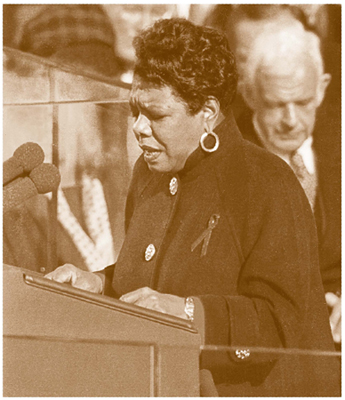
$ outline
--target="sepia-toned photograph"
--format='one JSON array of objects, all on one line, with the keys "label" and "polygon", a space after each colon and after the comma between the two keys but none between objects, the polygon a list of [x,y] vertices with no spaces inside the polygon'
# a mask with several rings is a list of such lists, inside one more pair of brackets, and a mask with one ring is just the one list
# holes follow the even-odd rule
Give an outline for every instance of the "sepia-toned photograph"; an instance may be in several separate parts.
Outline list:
[{"label": "sepia-toned photograph", "polygon": [[341,3],[279,4],[156,4],[132,3],[3,4],[3,244],[3,397],[342,397],[341,277]]}]

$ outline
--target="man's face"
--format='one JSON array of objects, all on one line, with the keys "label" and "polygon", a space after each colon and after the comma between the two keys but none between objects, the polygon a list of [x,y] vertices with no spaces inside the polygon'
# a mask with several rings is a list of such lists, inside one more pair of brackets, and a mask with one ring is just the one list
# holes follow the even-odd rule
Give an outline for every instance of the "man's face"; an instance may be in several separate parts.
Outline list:
[{"label": "man's face", "polygon": [[309,58],[304,58],[298,63],[285,63],[288,65],[276,65],[272,68],[262,68],[257,72],[256,79],[256,107],[255,114],[262,134],[269,143],[274,148],[279,152],[290,153],[298,149],[308,137],[312,135],[314,127],[316,115],[316,111],[319,104],[317,93],[320,78],[315,67]]}]

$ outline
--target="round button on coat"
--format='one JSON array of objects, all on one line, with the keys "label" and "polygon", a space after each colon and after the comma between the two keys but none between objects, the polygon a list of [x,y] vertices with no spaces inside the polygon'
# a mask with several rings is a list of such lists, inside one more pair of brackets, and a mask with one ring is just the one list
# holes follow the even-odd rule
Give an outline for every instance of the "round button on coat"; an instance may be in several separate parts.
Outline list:
[{"label": "round button on coat", "polygon": [[153,244],[149,244],[146,249],[145,252],[145,259],[146,261],[150,261],[154,256],[156,252],[155,246]]},{"label": "round button on coat", "polygon": [[170,181],[169,186],[169,190],[171,195],[175,195],[177,193],[178,187],[178,181],[176,177],[173,177]]},{"label": "round button on coat", "polygon": [[242,360],[243,360],[249,357],[250,355],[250,351],[249,349],[243,350],[245,349],[241,350],[239,349],[235,351],[235,353],[236,357]]}]

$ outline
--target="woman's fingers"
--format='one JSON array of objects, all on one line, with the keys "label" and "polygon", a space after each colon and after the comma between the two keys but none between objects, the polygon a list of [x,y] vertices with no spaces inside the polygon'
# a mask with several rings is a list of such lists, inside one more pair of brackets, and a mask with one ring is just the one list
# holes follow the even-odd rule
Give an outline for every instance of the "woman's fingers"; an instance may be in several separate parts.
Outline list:
[{"label": "woman's fingers", "polygon": [[65,264],[52,272],[46,275],[45,274],[45,278],[61,283],[70,283],[73,287],[95,293],[101,293],[103,284],[101,277],[97,276],[97,275],[87,271],[84,271],[78,268],[71,264]]},{"label": "woman's fingers", "polygon": [[45,278],[61,283],[67,283],[71,282],[73,278],[76,273],[74,270],[74,266],[70,264],[66,264],[64,265],[59,267],[45,276]]},{"label": "woman's fingers", "polygon": [[330,323],[334,342],[339,343],[341,342],[341,297],[339,297],[333,293],[326,293],[326,296],[325,294],[327,304],[332,310],[330,314]]},{"label": "woman's fingers", "polygon": [[335,294],[331,292],[329,292],[325,294],[325,296],[326,302],[328,306],[333,308],[337,303],[339,299],[339,297]]},{"label": "woman's fingers", "polygon": [[123,295],[123,296],[120,297],[120,300],[129,303],[135,303],[141,298],[147,297],[148,296],[155,291],[147,287],[142,287],[144,288],[141,288]]},{"label": "woman's fingers", "polygon": [[148,287],[144,287],[128,293],[123,296],[119,299],[125,302],[135,304],[139,306],[175,316],[186,319],[186,315],[184,311],[184,298],[169,294],[160,293]]},{"label": "woman's fingers", "polygon": [[166,310],[161,305],[159,300],[159,296],[165,296],[147,287],[143,287],[132,292],[126,294],[121,297],[120,300],[129,303],[135,304],[141,307],[161,312],[166,313]]},{"label": "woman's fingers", "polygon": [[149,309],[157,311],[164,313],[166,313],[166,310],[161,306],[157,297],[153,296],[147,296],[149,297],[139,298],[135,303],[136,305]]}]

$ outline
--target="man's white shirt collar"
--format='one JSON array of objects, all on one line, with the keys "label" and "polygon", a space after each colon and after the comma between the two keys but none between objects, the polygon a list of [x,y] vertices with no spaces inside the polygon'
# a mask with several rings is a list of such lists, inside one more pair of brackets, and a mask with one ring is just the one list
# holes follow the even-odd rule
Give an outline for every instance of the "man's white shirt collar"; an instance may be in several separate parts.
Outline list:
[{"label": "man's white shirt collar", "polygon": [[[312,148],[313,140],[312,135],[306,139],[297,151],[301,156],[303,160],[305,166],[307,170],[311,175],[315,174],[315,156]],[[290,165],[290,158],[288,154],[279,153],[267,140],[262,133],[257,120],[256,113],[253,116],[253,122],[254,128],[260,140],[265,148],[269,151],[273,153],[281,158]]]}]

